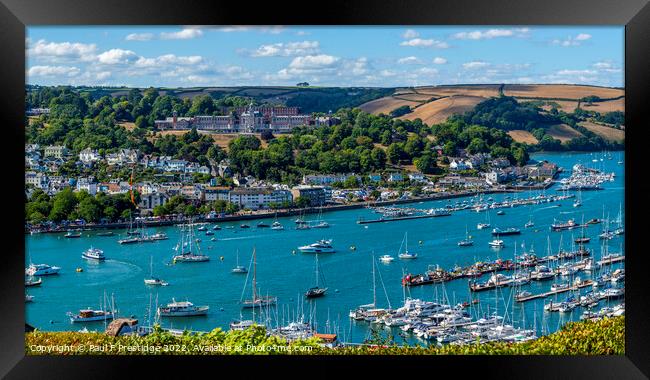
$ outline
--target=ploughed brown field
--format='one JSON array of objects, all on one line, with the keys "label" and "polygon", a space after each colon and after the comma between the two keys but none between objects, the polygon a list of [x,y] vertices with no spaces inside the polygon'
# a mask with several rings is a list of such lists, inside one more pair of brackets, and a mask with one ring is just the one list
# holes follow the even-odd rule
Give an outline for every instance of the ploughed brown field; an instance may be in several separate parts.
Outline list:
[{"label": "ploughed brown field", "polygon": [[551,99],[555,98],[568,99],[578,99],[592,95],[594,95],[604,99],[613,98],[624,96],[624,90],[622,89],[603,87],[579,85],[563,85],[559,84],[531,85],[504,85],[504,95],[518,97],[524,97],[547,98]]},{"label": "ploughed brown field", "polygon": [[547,134],[554,138],[559,140],[563,142],[570,140],[574,138],[584,136],[580,132],[576,130],[565,124],[561,124],[557,125],[554,125],[548,128],[547,129]]},{"label": "ploughed brown field", "polygon": [[523,130],[512,130],[507,132],[509,136],[513,138],[514,141],[533,145],[538,143],[538,141],[533,134],[527,131]]},{"label": "ploughed brown field", "polygon": [[377,115],[382,113],[388,115],[392,111],[402,106],[406,105],[412,108],[420,104],[419,102],[415,101],[404,100],[398,99],[390,96],[381,98],[365,103],[358,107],[363,111],[369,113]]},{"label": "ploughed brown field", "polygon": [[454,114],[462,114],[473,109],[475,105],[487,99],[483,97],[473,96],[455,95],[436,100],[417,107],[411,113],[401,116],[400,119],[411,120],[419,118],[426,124],[429,125],[440,123],[445,121],[450,116]]},{"label": "ploughed brown field", "polygon": [[[409,105],[415,112],[401,117],[409,120],[419,117],[427,124],[438,123],[445,120],[450,114],[466,112],[474,107],[476,99],[485,99],[499,95],[500,84],[484,85],[448,85],[398,88],[393,95],[370,101],[358,107],[364,111],[375,114],[388,114],[393,110],[401,106]],[[509,84],[502,87],[505,95],[514,97],[521,101],[536,99],[548,102],[542,108],[550,110],[554,102],[562,110],[566,112],[573,112],[577,106],[579,99],[593,95],[604,99],[619,98],[612,100],[598,102],[588,105],[582,101],[580,106],[584,109],[600,112],[624,111],[624,89],[579,85],[564,85],[558,84],[536,85]],[[455,101],[442,101],[447,97],[456,97]],[[429,101],[432,97],[439,99]]]},{"label": "ploughed brown field", "polygon": [[620,141],[624,140],[625,136],[625,132],[622,130],[590,122],[583,122],[579,125],[581,125],[590,131],[595,133],[608,140],[613,141]]}]

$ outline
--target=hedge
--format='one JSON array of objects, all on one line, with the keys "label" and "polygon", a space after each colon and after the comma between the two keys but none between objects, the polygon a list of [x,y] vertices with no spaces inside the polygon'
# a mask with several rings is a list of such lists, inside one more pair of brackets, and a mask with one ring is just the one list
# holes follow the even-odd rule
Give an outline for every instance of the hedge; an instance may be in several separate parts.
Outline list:
[{"label": "hedge", "polygon": [[157,327],[154,332],[144,337],[132,336],[123,336],[113,337],[103,333],[57,332],[44,332],[37,330],[26,334],[25,347],[26,355],[140,355],[144,354],[183,355],[245,354],[340,355],[365,355],[369,354],[392,355],[480,355],[484,354],[499,355],[625,355],[625,322],[623,316],[592,321],[569,322],[556,332],[526,343],[488,343],[482,344],[431,346],[398,346],[388,338],[383,341],[375,340],[373,344],[339,347],[333,349],[320,346],[317,337],[288,343],[284,339],[274,336],[268,336],[264,327],[256,326],[243,331],[223,331],[219,328],[207,333],[193,334],[185,333],[181,336],[175,336]]}]

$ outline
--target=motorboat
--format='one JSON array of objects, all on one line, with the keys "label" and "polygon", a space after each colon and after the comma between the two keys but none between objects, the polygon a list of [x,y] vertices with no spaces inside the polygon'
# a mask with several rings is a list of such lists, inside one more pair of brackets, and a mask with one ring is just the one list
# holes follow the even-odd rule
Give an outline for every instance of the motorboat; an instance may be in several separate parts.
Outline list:
[{"label": "motorboat", "polygon": [[303,253],[333,253],[336,251],[331,244],[332,240],[328,240],[322,239],[313,244],[302,246],[297,248]]},{"label": "motorboat", "polygon": [[75,232],[69,231],[63,236],[66,238],[79,238],[83,235],[82,234],[81,232]]},{"label": "motorboat", "polygon": [[505,247],[505,244],[503,240],[495,239],[492,241],[488,242],[488,245],[494,248],[501,248]]},{"label": "motorboat", "polygon": [[395,260],[394,257],[393,257],[389,255],[384,255],[380,257],[379,260],[385,263],[389,263]]},{"label": "motorboat", "polygon": [[283,230],[284,228],[282,224],[280,222],[276,221],[271,225],[271,229],[274,230]]},{"label": "motorboat", "polygon": [[56,266],[51,266],[47,264],[30,264],[30,266],[26,269],[25,274],[29,276],[38,276],[53,275],[58,274],[61,268]]},{"label": "motorboat", "polygon": [[188,301],[182,301],[178,302],[173,299],[172,298],[172,302],[163,307],[159,307],[157,310],[158,315],[162,317],[181,317],[198,316],[202,316],[207,315],[209,310],[209,306],[196,306],[192,303]]},{"label": "motorboat", "polygon": [[74,314],[70,312],[66,314],[70,317],[71,323],[84,322],[91,322],[112,320],[115,316],[115,311],[94,310],[89,308],[80,310],[78,314]]}]

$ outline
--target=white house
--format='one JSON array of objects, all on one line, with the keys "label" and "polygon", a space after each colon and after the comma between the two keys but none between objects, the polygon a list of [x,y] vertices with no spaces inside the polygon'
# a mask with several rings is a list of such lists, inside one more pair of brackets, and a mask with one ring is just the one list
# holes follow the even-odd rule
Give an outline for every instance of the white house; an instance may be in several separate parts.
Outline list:
[{"label": "white house", "polygon": [[80,177],[77,181],[76,187],[77,191],[79,191],[86,190],[89,194],[93,196],[96,195],[97,191],[97,184],[94,179],[95,178],[89,177],[90,178]]},{"label": "white house", "polygon": [[461,160],[455,161],[457,160],[453,160],[449,165],[449,169],[453,171],[456,171],[467,170],[471,168],[471,166],[467,164],[467,162]]},{"label": "white house", "polygon": [[79,153],[79,160],[85,164],[89,164],[100,160],[101,158],[97,150],[94,150],[90,148],[86,148]]}]

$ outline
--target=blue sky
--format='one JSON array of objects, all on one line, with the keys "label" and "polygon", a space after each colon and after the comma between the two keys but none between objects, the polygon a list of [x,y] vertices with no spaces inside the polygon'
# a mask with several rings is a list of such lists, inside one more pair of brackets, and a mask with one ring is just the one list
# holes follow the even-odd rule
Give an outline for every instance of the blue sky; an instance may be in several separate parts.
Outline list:
[{"label": "blue sky", "polygon": [[386,87],[476,83],[571,83],[623,87],[624,27],[471,26],[453,27],[371,26],[367,27],[255,26],[102,27],[39,27],[27,29],[27,83],[46,85],[124,85],[134,87],[169,87],[267,85],[292,85],[306,81],[313,85],[326,86],[369,86]]}]

